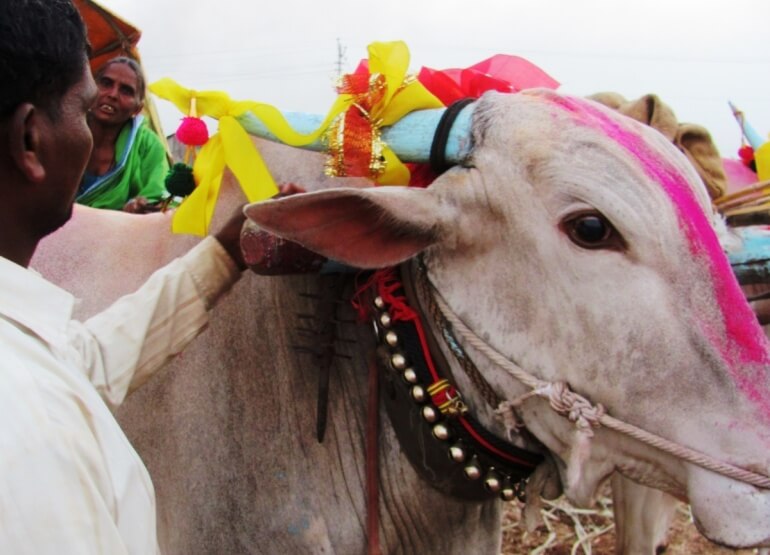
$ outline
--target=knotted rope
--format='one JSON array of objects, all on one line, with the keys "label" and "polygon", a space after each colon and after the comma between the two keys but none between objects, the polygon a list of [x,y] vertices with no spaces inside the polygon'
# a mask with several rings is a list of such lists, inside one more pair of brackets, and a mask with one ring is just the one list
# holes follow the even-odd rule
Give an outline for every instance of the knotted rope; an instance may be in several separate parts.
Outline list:
[{"label": "knotted rope", "polygon": [[608,415],[602,405],[593,405],[585,398],[571,390],[565,382],[548,382],[536,378],[508,359],[479,337],[455,314],[431,283],[430,288],[443,317],[466,342],[516,379],[532,390],[508,405],[519,404],[529,397],[536,396],[548,399],[550,405],[557,413],[567,417],[573,422],[585,437],[593,436],[592,427],[602,426],[624,434],[667,453],[703,468],[742,482],[764,489],[770,489],[770,478],[765,476],[716,459],[701,452],[666,439]]}]

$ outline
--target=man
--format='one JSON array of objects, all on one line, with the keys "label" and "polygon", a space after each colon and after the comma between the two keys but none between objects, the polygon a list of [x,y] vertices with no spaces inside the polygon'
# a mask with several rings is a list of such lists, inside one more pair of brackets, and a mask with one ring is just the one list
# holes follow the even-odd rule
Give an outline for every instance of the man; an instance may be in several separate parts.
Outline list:
[{"label": "man", "polygon": [[70,219],[75,194],[93,144],[85,118],[97,92],[87,64],[85,28],[70,0],[0,0],[0,301],[0,553],[16,554],[157,553],[155,502],[150,476],[109,410],[191,340],[207,323],[207,309],[237,280],[243,267],[238,241],[243,215],[235,216],[215,238],[209,237],[184,256],[155,273],[137,293],[118,300],[112,307],[83,323],[70,320],[74,298],[26,268],[40,240]]}]

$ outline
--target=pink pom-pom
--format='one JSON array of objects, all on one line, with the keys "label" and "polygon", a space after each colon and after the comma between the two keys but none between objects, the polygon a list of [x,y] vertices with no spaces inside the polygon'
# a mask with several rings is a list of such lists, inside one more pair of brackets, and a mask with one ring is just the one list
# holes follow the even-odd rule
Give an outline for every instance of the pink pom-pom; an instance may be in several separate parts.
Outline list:
[{"label": "pink pom-pom", "polygon": [[207,126],[200,118],[194,117],[184,117],[179,127],[176,132],[176,138],[183,144],[190,146],[202,146],[208,141],[209,137]]}]

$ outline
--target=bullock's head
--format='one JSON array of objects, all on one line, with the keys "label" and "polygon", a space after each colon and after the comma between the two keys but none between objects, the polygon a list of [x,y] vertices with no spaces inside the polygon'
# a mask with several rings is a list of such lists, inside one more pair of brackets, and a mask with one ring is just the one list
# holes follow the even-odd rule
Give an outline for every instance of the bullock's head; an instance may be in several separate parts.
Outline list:
[{"label": "bullock's head", "polygon": [[[547,91],[533,91],[512,95],[488,94],[477,103],[473,119],[473,150],[466,163],[447,172],[427,190],[393,187],[330,190],[251,205],[246,212],[260,226],[342,262],[368,269],[396,264],[423,251],[430,278],[450,306],[478,336],[532,374],[544,380],[562,380],[594,403],[601,403],[612,416],[719,459],[765,474],[770,470],[770,398],[767,394],[769,347],[735,280],[712,227],[710,205],[705,189],[684,157],[655,131],[593,103]],[[529,429],[557,456],[568,497],[579,504],[589,502],[601,481],[617,470],[646,485],[665,489],[691,502],[695,518],[703,533],[717,542],[738,546],[770,543],[770,492],[724,478],[606,429],[598,429],[587,449],[570,423],[536,398],[526,401],[519,412]],[[476,362],[502,397],[515,398],[523,389],[511,376],[471,350]]]}]

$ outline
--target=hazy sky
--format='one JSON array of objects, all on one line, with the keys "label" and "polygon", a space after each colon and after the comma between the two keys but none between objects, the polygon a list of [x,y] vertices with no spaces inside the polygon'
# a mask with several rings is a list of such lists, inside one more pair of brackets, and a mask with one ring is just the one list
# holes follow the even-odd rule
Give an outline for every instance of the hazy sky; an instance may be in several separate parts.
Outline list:
[{"label": "hazy sky", "polygon": [[[528,58],[562,83],[561,91],[582,95],[611,89],[631,99],[654,92],[672,107],[680,120],[701,124],[711,132],[723,156],[735,158],[741,135],[726,102],[732,100],[765,139],[770,131],[770,0],[528,0],[390,0],[382,3],[347,0],[276,0],[99,0],[101,4],[138,26],[144,32],[139,47],[150,82],[168,75],[189,88],[224,90],[234,98],[266,102],[288,111],[325,112],[334,98],[333,83],[339,69],[350,72],[366,53],[366,45],[373,41],[404,40],[411,50],[411,69],[465,67],[499,52]],[[166,101],[157,101],[165,132],[175,131],[181,115]]]}]

